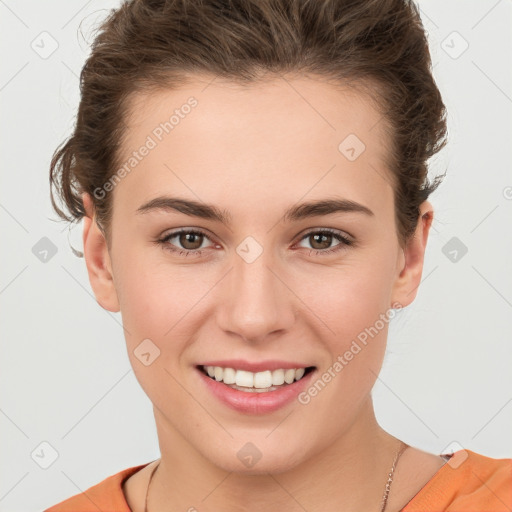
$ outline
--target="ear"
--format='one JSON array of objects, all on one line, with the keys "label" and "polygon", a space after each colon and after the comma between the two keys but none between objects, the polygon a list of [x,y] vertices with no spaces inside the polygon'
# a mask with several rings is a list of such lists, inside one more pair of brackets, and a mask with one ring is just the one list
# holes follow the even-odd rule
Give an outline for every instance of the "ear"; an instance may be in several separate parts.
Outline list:
[{"label": "ear", "polygon": [[92,198],[89,194],[83,193],[82,198],[86,214],[83,219],[84,223],[83,230],[83,240],[84,256],[91,285],[98,303],[105,309],[112,312],[119,312],[120,308],[116,290],[114,285],[111,261],[106,240],[102,232],[97,225]]},{"label": "ear", "polygon": [[433,218],[433,208],[430,202],[424,201],[420,206],[420,215],[414,235],[404,249],[398,260],[397,267],[398,274],[394,284],[392,298],[392,303],[396,302],[400,303],[402,307],[409,305],[415,299],[421,280],[423,268],[424,258],[429,232]]}]

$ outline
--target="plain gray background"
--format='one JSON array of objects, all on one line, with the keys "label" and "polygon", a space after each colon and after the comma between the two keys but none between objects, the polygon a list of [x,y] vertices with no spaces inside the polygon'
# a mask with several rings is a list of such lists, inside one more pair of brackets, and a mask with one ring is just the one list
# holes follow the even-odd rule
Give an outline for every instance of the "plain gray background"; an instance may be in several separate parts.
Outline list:
[{"label": "plain gray background", "polygon": [[[0,281],[1,333],[1,382],[0,423],[1,435],[0,512],[38,511],[82,491],[120,470],[156,459],[159,453],[151,405],[133,375],[125,347],[120,314],[110,314],[97,304],[89,284],[84,260],[74,256],[68,242],[81,249],[81,223],[69,233],[65,224],[55,222],[49,199],[48,172],[52,152],[71,132],[79,99],[78,76],[90,48],[92,29],[118,2],[105,0],[28,2],[0,1],[1,65],[0,74],[1,128],[1,160],[0,221],[2,227]],[[511,0],[419,1],[425,26],[428,31],[436,79],[449,113],[449,144],[430,164],[431,177],[448,169],[446,179],[430,199],[436,211],[428,245],[422,283],[416,301],[395,317],[390,327],[388,353],[373,392],[378,420],[387,431],[413,445],[436,454],[463,447],[495,458],[512,457],[512,170]]]}]

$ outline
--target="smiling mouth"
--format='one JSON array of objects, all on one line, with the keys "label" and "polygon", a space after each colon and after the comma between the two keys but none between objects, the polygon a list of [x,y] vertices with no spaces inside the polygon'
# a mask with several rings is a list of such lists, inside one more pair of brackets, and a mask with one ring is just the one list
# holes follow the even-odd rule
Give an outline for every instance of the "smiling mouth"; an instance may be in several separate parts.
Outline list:
[{"label": "smiling mouth", "polygon": [[203,373],[211,379],[224,384],[233,389],[245,392],[254,393],[259,393],[278,390],[290,385],[300,380],[313,371],[317,367],[313,366],[303,368],[291,369],[284,369],[268,370],[255,373],[243,370],[239,370],[232,368],[226,368],[215,366],[208,366],[200,365],[196,367]]}]

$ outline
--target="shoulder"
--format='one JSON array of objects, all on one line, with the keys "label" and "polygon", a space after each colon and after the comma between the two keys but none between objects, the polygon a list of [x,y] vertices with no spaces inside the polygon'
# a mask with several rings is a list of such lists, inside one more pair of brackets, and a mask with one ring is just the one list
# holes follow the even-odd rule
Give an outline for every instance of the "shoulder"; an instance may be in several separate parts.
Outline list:
[{"label": "shoulder", "polygon": [[76,494],[57,504],[43,511],[44,512],[96,512],[100,510],[103,512],[131,512],[125,497],[123,490],[123,483],[131,476],[148,465],[149,463],[130,467],[106,478],[97,484],[80,493]]},{"label": "shoulder", "polygon": [[468,450],[463,449],[457,451],[452,455],[446,455],[447,462],[443,465],[403,510],[403,512],[414,512],[425,511],[434,512],[448,510],[470,512],[503,512],[512,510],[512,459],[508,458],[496,459]]}]

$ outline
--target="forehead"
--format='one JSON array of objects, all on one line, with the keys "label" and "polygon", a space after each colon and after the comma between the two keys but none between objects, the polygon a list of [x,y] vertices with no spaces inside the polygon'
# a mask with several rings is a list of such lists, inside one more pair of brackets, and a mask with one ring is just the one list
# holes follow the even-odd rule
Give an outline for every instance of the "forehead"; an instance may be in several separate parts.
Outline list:
[{"label": "forehead", "polygon": [[116,187],[115,195],[129,194],[140,201],[149,199],[165,190],[208,197],[208,202],[224,199],[228,191],[249,204],[253,198],[256,205],[264,196],[270,201],[278,197],[288,203],[297,201],[305,194],[312,195],[339,190],[340,194],[367,203],[383,197],[391,198],[390,175],[385,165],[389,145],[382,116],[368,95],[353,88],[343,87],[315,78],[275,78],[249,84],[243,84],[212,77],[198,76],[177,88],[133,95],[129,104],[125,135],[119,154],[121,164],[126,164],[132,155],[144,146],[150,148],[131,168],[127,177]]}]

